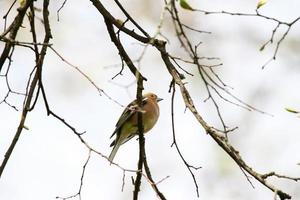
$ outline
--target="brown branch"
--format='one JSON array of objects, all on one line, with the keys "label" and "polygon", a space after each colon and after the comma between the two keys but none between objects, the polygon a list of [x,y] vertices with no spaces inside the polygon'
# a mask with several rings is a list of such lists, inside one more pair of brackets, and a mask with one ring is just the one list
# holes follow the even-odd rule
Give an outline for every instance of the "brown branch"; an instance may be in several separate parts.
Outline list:
[{"label": "brown branch", "polygon": [[52,116],[60,121],[66,126],[70,129],[77,135],[81,135],[87,132],[86,131],[82,132],[79,132],[63,118],[58,115],[51,110],[47,99],[45,90],[43,84],[40,84],[41,92],[42,90],[42,95],[46,109],[47,113],[47,115],[52,115]]},{"label": "brown branch", "polygon": [[[15,40],[16,37],[19,29],[21,27],[24,17],[29,6],[33,4],[33,0],[26,0],[24,6],[18,8],[18,14],[15,18],[14,20],[8,28],[0,35],[0,39],[6,35],[7,33],[11,33],[9,35],[9,39],[14,40]],[[13,45],[12,43],[8,42],[7,41],[0,57],[0,73],[1,71],[1,70]]]},{"label": "brown branch", "polygon": [[189,164],[185,159],[180,150],[176,140],[175,127],[174,109],[174,101],[176,89],[175,88],[175,83],[176,82],[172,81],[172,89],[171,106],[171,116],[172,128],[173,138],[173,142],[171,146],[175,145],[176,150],[184,164],[188,170],[192,177],[196,190],[197,197],[199,197],[199,189],[197,181],[193,172],[191,169],[197,170],[201,168],[202,167],[196,167]]},{"label": "brown branch", "polygon": [[90,82],[98,92],[100,96],[101,96],[103,93],[105,97],[122,107],[125,107],[121,103],[114,99],[107,93],[96,84],[91,77],[88,76],[85,72],[80,69],[80,67],[75,65],[70,62],[65,58],[55,49],[51,46],[48,47],[65,63],[69,66],[76,70],[78,72]]},{"label": "brown branch", "polygon": [[145,36],[148,38],[150,37],[148,33],[136,22],[124,8],[121,3],[117,0],[114,0],[115,2],[127,18],[141,31],[144,35]]},{"label": "brown branch", "polygon": [[[191,98],[182,81],[180,76],[173,65],[169,59],[169,56],[165,48],[165,42],[155,39],[151,39],[150,43],[157,48],[160,52],[163,60],[169,72],[174,79],[176,83],[180,87],[182,96],[183,96],[185,103],[187,107],[194,115],[198,121],[206,131],[223,149],[225,151],[233,158],[238,165],[242,167],[245,171],[251,175],[259,181],[264,185],[274,192],[275,192],[283,199],[288,199],[291,197],[282,191],[276,188],[259,176],[260,174],[254,171],[252,168],[245,164],[245,163],[238,153],[227,141],[223,134],[207,124],[199,114],[195,107]],[[187,38],[188,47],[189,45],[191,51],[193,47],[189,43]],[[129,33],[126,33],[136,39],[138,37],[133,36]],[[196,54],[193,54],[193,58],[197,58]],[[198,62],[197,65],[201,66]],[[146,42],[142,40],[138,41]],[[224,132],[227,133],[227,131]]]},{"label": "brown branch", "polygon": [[278,174],[275,172],[269,172],[269,173],[261,175],[263,179],[266,179],[270,177],[274,176],[278,178],[288,179],[296,182],[299,181],[300,181],[300,177],[296,178],[295,177],[291,177],[283,175]]},{"label": "brown branch", "polygon": [[[219,63],[209,66],[204,65],[200,63],[200,59],[206,57],[198,57],[198,48],[201,43],[200,41],[194,48],[189,37],[188,39],[188,34],[184,31],[184,26],[179,17],[175,2],[171,3],[171,8],[169,12],[172,17],[173,22],[175,30],[177,34],[177,38],[188,54],[189,54],[190,58],[197,67],[200,77],[203,82],[207,92],[208,96],[204,101],[211,100],[216,110],[219,119],[222,125],[224,134],[227,136],[228,128],[226,124],[222,114],[216,98],[214,97],[213,92],[217,94],[220,99],[226,102],[245,109],[250,111],[254,110],[263,114],[269,114],[254,107],[246,103],[234,95],[228,90],[227,85],[219,76],[213,69],[216,65],[217,66],[223,65]],[[229,97],[225,97],[224,94],[228,96]]]},{"label": "brown branch", "polygon": [[273,29],[271,37],[268,41],[264,43],[260,49],[261,50],[263,50],[268,44],[273,43],[274,36],[280,26],[283,25],[287,26],[287,29],[282,35],[276,44],[276,45],[272,58],[269,59],[266,63],[262,65],[262,69],[264,69],[271,61],[275,60],[280,46],[283,40],[284,40],[291,29],[292,26],[300,20],[300,17],[295,18],[293,21],[289,22],[284,21],[271,17],[261,14],[258,9],[254,11],[256,12],[254,13],[237,13],[225,11],[209,11],[198,9],[193,10],[196,11],[197,11],[206,15],[218,14],[222,14],[234,16],[249,17],[257,17],[272,21],[276,23],[277,23],[276,27]]},{"label": "brown branch", "polygon": [[144,80],[148,80],[145,77],[144,78],[135,66],[134,66],[133,62],[128,55],[125,50],[119,39],[117,37],[114,31],[113,25],[111,21],[107,18],[104,18],[106,26],[112,42],[114,43],[118,50],[122,60],[124,60],[130,70],[135,77],[140,77]]},{"label": "brown branch", "polygon": [[214,15],[219,14],[235,16],[248,17],[257,17],[261,18],[282,24],[287,25],[291,24],[290,23],[276,19],[277,18],[270,17],[259,13],[258,10],[255,10],[255,13],[241,13],[237,12],[221,11],[206,11],[208,10],[195,9],[195,11],[202,13],[206,15]]},{"label": "brown branch", "polygon": [[61,197],[57,196],[56,199],[60,199],[65,200],[77,197],[78,195],[80,200],[81,198],[81,193],[83,185],[83,181],[87,165],[89,163],[91,156],[91,152],[93,151],[89,150],[87,159],[86,160],[82,168],[82,171],[80,181],[80,185],[77,193],[73,195],[71,195],[67,197]]},{"label": "brown branch", "polygon": [[[138,112],[138,124],[139,146],[139,154],[138,169],[136,175],[136,180],[135,178],[134,183],[133,200],[137,200],[140,189],[142,173],[142,168],[144,164],[147,177],[150,182],[152,187],[156,193],[159,198],[164,200],[165,198],[163,194],[159,190],[155,184],[153,180],[147,163],[145,149],[145,141],[143,133],[144,132],[143,125],[142,113]],[[143,81],[148,79],[142,76],[142,75],[134,65],[133,61],[131,59],[128,55],[123,46],[119,38],[114,31],[113,24],[110,18],[107,18],[104,16],[105,23],[107,27],[108,32],[112,41],[115,45],[119,52],[122,61],[124,60],[126,64],[136,78],[137,84],[137,96],[136,94],[138,106],[141,108],[142,106],[142,101]],[[121,27],[118,27],[120,31],[124,27],[124,23],[122,23]],[[119,36],[119,31],[117,33]]]},{"label": "brown branch", "polygon": [[[89,152],[93,152],[102,157],[106,159],[110,164],[115,166],[122,170],[123,174],[122,179],[122,191],[126,182],[124,181],[126,172],[134,173],[139,174],[144,177],[145,177],[156,193],[159,192],[155,184],[152,179],[148,178],[148,175],[144,174],[141,170],[135,170],[127,169],[123,167],[116,163],[110,161],[107,156],[106,156],[92,147],[86,142],[82,136],[84,132],[78,132],[75,128],[74,126],[73,126],[60,116],[56,114],[50,109],[46,96],[43,86],[43,84],[41,88],[45,106],[47,111],[47,114],[52,116],[57,119],[69,128],[77,137],[80,141],[89,151]],[[80,196],[81,189],[83,182],[85,167],[88,161],[85,163],[83,171],[81,178],[81,183],[80,187],[79,192],[73,195],[66,197],[58,197],[56,198],[65,199],[69,199],[78,196]],[[160,182],[164,180],[164,179],[160,181]]]},{"label": "brown branch", "polygon": [[[163,194],[158,188],[153,179],[151,173],[150,168],[149,168],[146,156],[145,147],[144,129],[143,124],[143,119],[142,112],[138,112],[138,126],[139,146],[139,154],[138,167],[135,180],[134,183],[133,200],[137,200],[140,189],[142,174],[142,169],[144,165],[144,167],[148,181],[151,185],[156,194],[159,199],[164,200],[166,199]],[[143,78],[139,76],[136,77],[137,81],[137,96],[136,94],[137,103],[140,109],[142,108],[142,92],[144,88],[143,87]]]},{"label": "brown branch", "polygon": [[60,19],[59,16],[60,12],[63,8],[65,5],[67,1],[68,0],[64,0],[64,1],[60,7],[57,11],[57,21],[61,20]]},{"label": "brown branch", "polygon": [[[35,61],[37,64],[37,62],[39,58],[39,49],[37,43],[37,39],[35,25],[35,12],[34,7],[32,4],[30,7],[30,11],[28,15],[28,19],[30,24],[30,31],[32,34],[33,52],[34,50],[35,56]],[[31,107],[30,107],[28,111],[32,111],[34,108],[37,102],[39,96],[40,88],[41,88],[40,86],[42,83],[42,73],[40,69],[39,71],[39,86],[35,95],[35,98],[33,102]]]},{"label": "brown branch", "polygon": [[7,20],[7,18],[10,12],[17,1],[18,0],[14,0],[12,4],[11,5],[8,10],[3,17],[4,21],[4,32],[6,30]]},{"label": "brown branch", "polygon": [[12,61],[12,57],[15,49],[13,46],[12,50],[8,56],[9,63],[8,64],[5,74],[1,75],[0,76],[1,77],[5,77],[6,86],[8,91],[7,92],[3,99],[3,100],[0,101],[0,104],[4,103],[6,104],[10,107],[16,111],[18,111],[17,107],[13,105],[8,102],[8,97],[9,99],[10,94],[22,95],[26,96],[24,95],[27,95],[20,92],[17,92],[12,89],[9,82],[9,72],[11,67]]},{"label": "brown branch", "polygon": [[[139,147],[139,152],[138,169],[136,175],[136,177],[134,183],[133,200],[137,200],[138,198],[138,194],[140,190],[141,181],[142,173],[141,175],[143,165],[146,158],[145,151],[145,139],[143,133],[144,133],[143,118],[142,113],[140,112],[138,112],[138,127]],[[142,92],[144,88],[143,87],[143,79],[141,76],[137,75],[136,77],[137,81],[137,93],[136,95],[137,103],[140,110],[142,107]]]},{"label": "brown branch", "polygon": [[[113,165],[122,170],[123,174],[122,179],[122,191],[126,182],[124,181],[126,172],[135,173],[140,176],[143,176],[151,186],[157,195],[163,200],[165,199],[162,194],[158,189],[156,185],[160,183],[168,177],[166,177],[158,182],[156,184],[152,179],[151,175],[147,174],[149,169],[147,164],[146,163],[147,169],[145,170],[146,174],[143,173],[142,170],[135,170],[127,169],[114,162],[111,162],[108,158],[108,157],[103,154],[95,149],[86,142],[82,136],[82,133],[79,133],[73,126],[69,124],[66,120],[52,112],[49,107],[48,103],[45,96],[44,97],[44,102],[48,113],[52,115],[57,119],[66,125],[77,137],[80,141],[89,151],[89,152],[93,152],[107,160],[111,165]],[[75,197],[79,195],[77,192],[76,194],[66,197],[58,197],[56,198],[67,199]],[[81,177],[81,186],[84,175],[84,171]],[[42,90],[41,89],[43,95],[43,88]]]},{"label": "brown branch", "polygon": [[146,154],[145,152],[144,162],[144,166],[147,177],[150,182],[151,185],[157,196],[160,200],[166,200],[166,198],[160,190],[158,189],[157,184],[161,183],[161,182],[167,178],[168,178],[168,176],[165,178],[161,180],[156,183],[154,181],[152,177],[150,169],[148,165],[148,163],[146,158]]},{"label": "brown branch", "polygon": [[90,0],[96,8],[106,20],[113,24],[119,29],[123,32],[129,35],[137,40],[142,42],[144,43],[148,43],[150,42],[150,38],[142,36],[134,32],[134,30],[127,29],[126,27],[121,24],[123,23],[119,23],[119,21],[113,17],[110,13],[103,5],[99,0]]},{"label": "brown branch", "polygon": [[[0,178],[13,151],[16,145],[24,127],[24,125],[30,106],[32,98],[41,74],[40,73],[41,71],[48,46],[44,45],[42,48],[37,61],[36,67],[37,69],[33,78],[31,82],[28,94],[26,98],[24,107],[23,108],[20,122],[14,137],[10,145],[5,154],[4,160],[2,162],[0,168]],[[48,11],[49,0],[44,0],[43,8],[43,12],[44,24],[45,32],[44,43],[48,43],[51,38],[52,38],[50,28],[48,17],[49,14]],[[30,2],[31,1],[26,1],[28,5],[29,6],[28,2]]]},{"label": "brown branch", "polygon": [[187,52],[189,56],[195,65],[197,66],[199,74],[208,94],[208,96],[207,101],[209,98],[212,102],[215,108],[220,121],[224,130],[224,132],[227,132],[227,127],[222,116],[220,109],[216,101],[212,95],[211,93],[209,80],[215,82],[211,76],[211,75],[207,74],[205,69],[203,65],[199,63],[199,60],[197,50],[199,46],[202,42],[199,42],[194,48],[192,44],[192,43],[188,37],[186,32],[185,32],[183,24],[179,16],[175,1],[172,1],[171,6],[171,10],[170,8],[169,12],[172,18],[172,23],[173,21],[175,31],[177,35],[177,38],[186,52]]},{"label": "brown branch", "polygon": [[198,112],[189,93],[184,84],[180,78],[173,65],[169,59],[169,56],[165,49],[165,43],[161,42],[162,43],[156,43],[156,46],[161,53],[161,56],[170,74],[174,79],[175,82],[180,88],[181,93],[186,106],[205,130],[207,134],[209,134],[217,143],[236,163],[238,165],[257,180],[266,187],[275,193],[275,191],[282,200],[287,199],[291,199],[290,195],[277,188],[271,184],[264,178],[263,174],[258,173],[247,164],[245,162],[239,154],[239,152],[230,144],[228,142],[221,132],[218,131],[212,127],[208,125]]}]

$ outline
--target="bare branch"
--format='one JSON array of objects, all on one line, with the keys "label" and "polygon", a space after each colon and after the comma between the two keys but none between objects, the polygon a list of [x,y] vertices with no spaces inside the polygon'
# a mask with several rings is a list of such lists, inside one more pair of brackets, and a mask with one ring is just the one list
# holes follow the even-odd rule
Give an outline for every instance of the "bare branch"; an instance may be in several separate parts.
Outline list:
[{"label": "bare branch", "polygon": [[68,0],[64,0],[64,1],[60,7],[57,11],[57,21],[61,20],[60,19],[59,16],[60,12],[63,8],[65,5],[67,1]]},{"label": "bare branch", "polygon": [[[33,94],[37,86],[38,81],[41,76],[40,72],[43,65],[44,60],[48,46],[43,46],[39,55],[39,59],[37,60],[36,67],[37,69],[34,76],[33,80],[31,81],[30,88],[28,94],[25,99],[25,104],[23,108],[21,119],[18,127],[14,137],[10,145],[5,154],[5,157],[1,164],[0,169],[0,178],[13,151],[16,145],[24,127],[24,125],[30,106],[32,98],[33,98]],[[48,11],[49,0],[44,0],[43,9],[43,14],[45,25],[44,23],[45,32],[44,43],[48,43],[52,36],[51,37],[51,32],[48,17],[49,14]],[[28,2],[31,2],[28,0],[26,5],[29,6]]]},{"label": "bare branch", "polygon": [[66,197],[56,197],[56,199],[60,199],[65,200],[74,198],[78,196],[79,196],[79,199],[81,200],[81,194],[83,183],[84,176],[86,169],[86,167],[89,161],[90,161],[91,153],[93,151],[89,150],[87,159],[86,160],[82,168],[81,178],[80,179],[80,185],[77,193],[73,195]]},{"label": "bare branch", "polygon": [[[14,20],[8,28],[0,35],[0,39],[2,39],[6,34],[10,33],[9,36],[9,37],[11,40],[15,40],[16,37],[19,29],[21,27],[23,20],[24,17],[29,6],[33,4],[33,0],[26,0],[24,5],[23,6],[18,8],[18,15],[16,16]],[[1,70],[13,45],[12,43],[6,42],[4,49],[0,57],[0,73],[1,71]]]},{"label": "bare branch", "polygon": [[178,145],[176,140],[175,127],[174,110],[174,105],[175,91],[176,93],[175,86],[175,82],[173,82],[172,85],[172,89],[173,89],[172,93],[171,104],[171,110],[172,128],[173,138],[173,142],[171,146],[175,145],[175,147],[181,159],[191,175],[195,186],[196,190],[197,197],[199,197],[199,189],[197,181],[193,172],[191,169],[197,170],[203,167],[195,167],[191,165],[186,161],[181,152]]},{"label": "bare branch", "polygon": [[205,130],[207,134],[209,134],[226,153],[243,169],[261,183],[272,191],[277,193],[279,197],[280,195],[281,200],[287,199],[291,199],[290,195],[277,188],[268,182],[263,176],[263,175],[257,172],[251,167],[247,164],[245,162],[239,154],[239,153],[232,145],[228,143],[227,139],[223,137],[221,133],[206,123],[204,119],[200,115],[197,110],[189,93],[175,69],[169,58],[168,54],[165,49],[165,43],[157,43],[157,47],[160,52],[162,57],[169,72],[174,79],[175,83],[180,87],[181,94],[186,106]]}]

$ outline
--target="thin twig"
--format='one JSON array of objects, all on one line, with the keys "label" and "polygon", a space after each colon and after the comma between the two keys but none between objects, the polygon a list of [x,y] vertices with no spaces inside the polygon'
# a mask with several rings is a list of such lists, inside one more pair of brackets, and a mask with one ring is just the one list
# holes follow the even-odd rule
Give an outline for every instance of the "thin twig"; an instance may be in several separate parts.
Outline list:
[{"label": "thin twig", "polygon": [[189,164],[185,159],[180,150],[176,140],[175,127],[174,110],[174,105],[175,91],[176,93],[175,86],[175,82],[173,82],[172,87],[171,107],[171,114],[172,128],[173,138],[173,142],[171,146],[175,145],[176,150],[184,164],[188,170],[192,177],[196,190],[197,197],[199,197],[199,187],[197,181],[193,172],[191,169],[197,170],[201,168],[202,167],[196,167]]}]

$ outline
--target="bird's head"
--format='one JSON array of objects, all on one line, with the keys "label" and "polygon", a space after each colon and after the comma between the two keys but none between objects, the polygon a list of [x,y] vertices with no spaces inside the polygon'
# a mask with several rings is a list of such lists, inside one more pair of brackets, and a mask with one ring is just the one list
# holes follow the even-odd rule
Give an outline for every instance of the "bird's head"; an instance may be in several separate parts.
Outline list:
[{"label": "bird's head", "polygon": [[143,95],[144,98],[157,102],[161,101],[162,100],[164,99],[158,97],[156,94],[152,93],[147,93]]}]

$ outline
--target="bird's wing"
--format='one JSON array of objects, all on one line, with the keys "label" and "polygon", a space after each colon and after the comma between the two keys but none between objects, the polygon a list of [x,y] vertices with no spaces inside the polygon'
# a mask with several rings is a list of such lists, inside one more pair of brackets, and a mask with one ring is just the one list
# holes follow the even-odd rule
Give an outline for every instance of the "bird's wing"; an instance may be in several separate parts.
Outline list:
[{"label": "bird's wing", "polygon": [[[137,112],[138,107],[137,105],[137,101],[135,100],[129,104],[125,109],[121,115],[117,123],[116,122],[116,127],[114,131],[110,137],[111,138],[118,132],[123,125],[133,114]],[[145,96],[142,101],[142,105],[144,106],[147,102],[147,98]]]},{"label": "bird's wing", "polygon": [[116,127],[113,133],[110,137],[111,138],[116,134],[127,120],[135,113],[136,101],[134,101],[130,103],[125,109],[121,115],[118,121],[115,126],[116,126]]},{"label": "bird's wing", "polygon": [[[123,140],[121,144],[124,144],[125,143],[135,136],[133,133],[132,135],[129,135],[126,139],[125,137],[124,142]],[[113,141],[110,145],[110,147],[115,146],[116,145],[116,141],[118,141],[118,138],[114,140]]]}]

